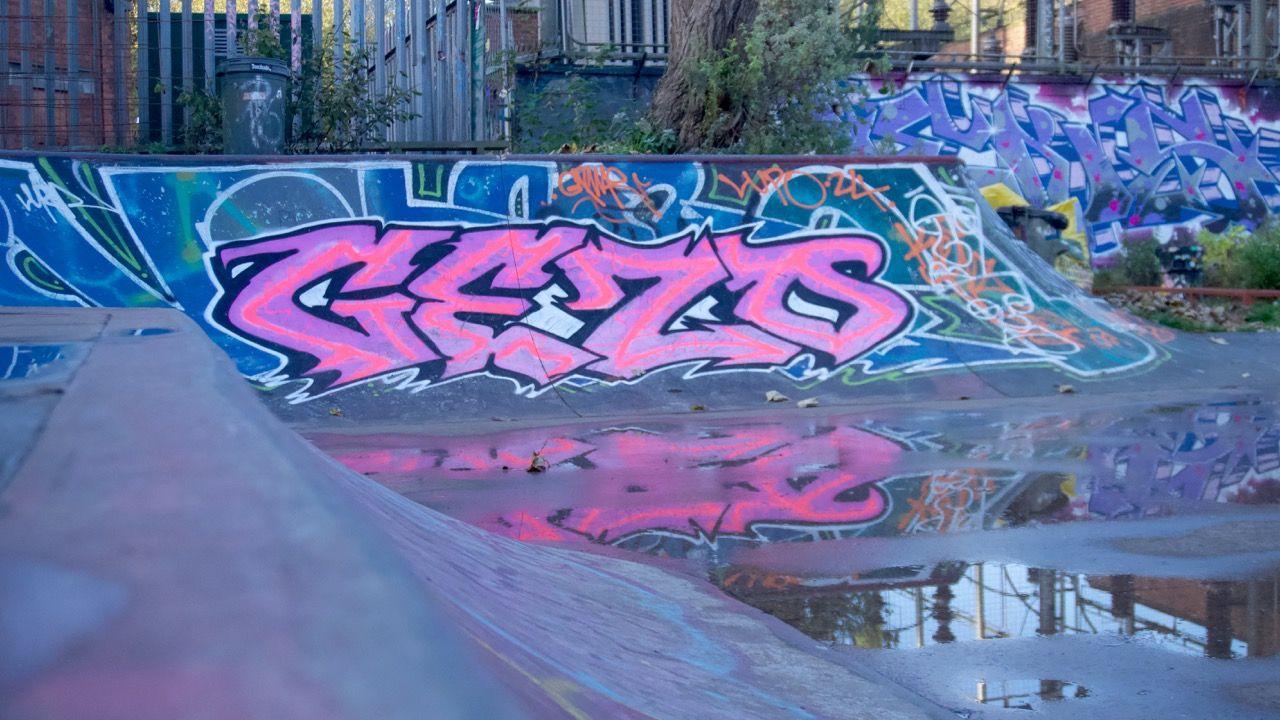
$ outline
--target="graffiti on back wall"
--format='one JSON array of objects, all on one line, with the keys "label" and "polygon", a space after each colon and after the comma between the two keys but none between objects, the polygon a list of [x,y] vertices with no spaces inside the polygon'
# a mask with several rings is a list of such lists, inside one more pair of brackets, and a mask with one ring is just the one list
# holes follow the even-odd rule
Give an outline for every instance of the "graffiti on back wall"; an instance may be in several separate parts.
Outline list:
[{"label": "graffiti on back wall", "polygon": [[776,373],[797,382],[857,384],[974,366],[1040,364],[1086,378],[1144,367],[1160,357],[1150,328],[1121,317],[1064,284],[1011,237],[953,165],[749,161],[427,160],[296,161],[267,165],[181,166],[165,160],[0,159],[0,198],[6,266],[0,269],[0,304],[176,307],[194,318],[250,378],[298,403],[372,382],[417,393],[454,380],[501,380],[529,397],[561,384],[579,389],[637,382],[656,372],[681,372],[688,376],[748,372]]},{"label": "graffiti on back wall", "polygon": [[488,371],[539,388],[574,374],[614,380],[634,378],[661,367],[694,362],[710,368],[787,367],[806,352],[828,369],[841,366],[898,333],[912,317],[907,298],[875,279],[885,263],[885,250],[876,238],[852,232],[817,233],[751,245],[748,230],[684,234],[649,246],[626,243],[588,226],[554,223],[528,226],[400,228],[345,224],[308,230],[298,234],[219,246],[213,268],[223,292],[214,314],[225,326],[279,349],[289,358],[288,375],[317,378],[317,391],[415,367],[425,371],[414,380],[440,381]]},{"label": "graffiti on back wall", "polygon": [[1096,259],[1119,250],[1124,241],[1152,236],[1164,243],[1190,241],[1200,229],[1219,231],[1234,223],[1252,228],[1280,209],[1280,122],[1264,119],[1258,110],[1240,110],[1241,88],[1219,88],[1185,84],[1171,89],[1164,81],[1098,82],[1087,88],[1081,84],[980,82],[940,75],[909,84],[904,90],[868,101],[862,123],[855,125],[856,147],[891,147],[910,153],[957,156],[968,163],[973,180],[980,185],[1005,184],[1036,206],[1060,210],[1082,225]]}]

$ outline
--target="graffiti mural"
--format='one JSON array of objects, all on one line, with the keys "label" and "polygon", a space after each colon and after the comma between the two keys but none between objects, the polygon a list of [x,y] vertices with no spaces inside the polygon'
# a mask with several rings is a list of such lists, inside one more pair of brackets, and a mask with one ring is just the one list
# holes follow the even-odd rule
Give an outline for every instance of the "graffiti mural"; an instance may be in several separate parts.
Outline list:
[{"label": "graffiti mural", "polygon": [[1165,81],[1099,81],[1087,86],[1080,84],[986,81],[940,75],[909,83],[904,89],[871,99],[859,111],[855,146],[915,154],[955,156],[968,163],[972,179],[981,186],[1006,185],[1035,206],[1064,212],[1086,232],[1094,258],[1101,259],[1121,248],[1124,241],[1151,236],[1164,243],[1190,241],[1201,228],[1220,232],[1233,223],[1252,228],[1280,209],[1280,117],[1275,108],[1261,109],[1257,90],[1245,106],[1246,88],[1209,86],[1189,80],[1172,87]]},{"label": "graffiti mural", "polygon": [[342,224],[293,235],[219,246],[212,267],[223,294],[213,313],[222,325],[280,350],[289,358],[288,375],[333,378],[316,384],[320,390],[414,367],[429,368],[432,382],[480,372],[499,373],[539,388],[575,374],[612,380],[633,378],[668,365],[704,362],[708,368],[787,367],[806,353],[825,369],[840,367],[898,333],[911,318],[911,306],[903,295],[875,280],[885,265],[885,248],[876,238],[854,232],[808,233],[753,245],[746,230],[689,233],[648,245],[629,244],[589,226],[556,223],[473,228],[408,228]]},{"label": "graffiti mural", "polygon": [[1040,364],[1085,378],[1144,368],[1163,357],[1151,328],[1117,315],[1063,283],[1010,235],[953,163],[716,160],[701,162],[645,159],[603,162],[597,160],[387,159],[201,165],[166,159],[13,156],[0,160],[5,265],[0,275],[0,304],[174,307],[187,312],[259,385],[296,403],[371,383],[416,393],[456,380],[498,381],[531,398],[558,386],[578,389],[635,383],[660,371],[700,376],[758,371],[809,384],[832,380],[843,386],[978,366]]}]

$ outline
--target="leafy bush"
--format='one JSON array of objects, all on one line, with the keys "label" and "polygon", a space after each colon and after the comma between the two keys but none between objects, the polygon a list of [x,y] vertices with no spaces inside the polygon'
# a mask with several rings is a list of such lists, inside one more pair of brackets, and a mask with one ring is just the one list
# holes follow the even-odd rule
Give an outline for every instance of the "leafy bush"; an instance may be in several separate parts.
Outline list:
[{"label": "leafy bush", "polygon": [[1159,257],[1159,245],[1154,238],[1128,243],[1118,263],[1114,266],[1124,284],[1139,286],[1160,286],[1163,282],[1163,271]]},{"label": "leafy bush", "polygon": [[1262,302],[1254,305],[1245,316],[1245,320],[1249,322],[1255,322],[1274,327],[1280,327],[1280,302]]},{"label": "leafy bush", "polygon": [[1114,266],[1100,268],[1094,271],[1092,285],[1095,290],[1104,290],[1110,288],[1119,288],[1131,284],[1120,269]]},{"label": "leafy bush", "polygon": [[202,88],[193,88],[180,94],[177,101],[188,112],[182,127],[182,146],[185,151],[196,153],[217,153],[222,151],[223,131],[223,107],[219,96],[206,93]]},{"label": "leafy bush", "polygon": [[704,98],[698,148],[703,151],[742,152],[750,154],[843,153],[850,151],[852,134],[849,124],[856,115],[846,107],[853,95],[869,96],[865,83],[845,84],[851,69],[865,65],[874,71],[886,70],[887,60],[871,61],[867,55],[873,46],[879,7],[876,3],[859,4],[857,13],[824,0],[762,0],[751,25],[740,38],[704,58],[690,75],[690,91]]},{"label": "leafy bush", "polygon": [[1280,222],[1268,222],[1251,233],[1239,227],[1234,227],[1222,234],[1202,233],[1197,239],[1205,248],[1206,283],[1211,286],[1252,289],[1280,289]]},{"label": "leafy bush", "polygon": [[409,108],[416,93],[406,89],[407,80],[396,87],[389,80],[382,96],[370,94],[368,68],[372,65],[374,48],[368,44],[361,50],[350,34],[342,30],[344,39],[342,56],[336,56],[336,34],[331,30],[326,32],[317,55],[304,64],[301,76],[294,85],[289,112],[295,118],[294,131],[291,136],[290,151],[297,153],[322,153],[355,151],[381,141],[387,128],[396,123],[407,122],[419,116]]}]

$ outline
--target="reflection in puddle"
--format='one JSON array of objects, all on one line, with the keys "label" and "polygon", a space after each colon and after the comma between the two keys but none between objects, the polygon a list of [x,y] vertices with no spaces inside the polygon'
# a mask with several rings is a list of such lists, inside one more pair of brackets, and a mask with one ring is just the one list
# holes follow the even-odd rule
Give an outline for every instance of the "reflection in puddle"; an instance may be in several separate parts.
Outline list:
[{"label": "reflection in puddle", "polygon": [[131,337],[144,337],[171,334],[176,331],[170,328],[152,327],[147,328],[139,328],[121,332],[121,335]]},{"label": "reflection in puddle", "polygon": [[975,698],[979,703],[999,706],[1004,708],[1034,710],[1040,707],[1043,703],[1090,697],[1090,692],[1087,688],[1077,683],[1054,679],[1011,679],[988,680],[984,679],[977,682]]},{"label": "reflection in puddle", "polygon": [[1066,520],[1131,518],[1166,514],[1210,502],[1280,502],[1280,421],[1271,404],[1256,400],[1181,406],[1128,407],[1012,418],[1000,410],[940,413],[921,410],[890,410],[842,417],[790,416],[710,424],[701,419],[656,421],[608,428],[577,426],[451,437],[411,435],[311,436],[313,441],[345,464],[422,503],[502,535],[529,541],[608,545],[665,556],[717,559],[733,549],[766,543],[953,532]]},{"label": "reflection in puddle", "polygon": [[913,566],[885,569],[839,578],[802,578],[746,568],[719,568],[711,572],[711,581],[739,600],[777,617],[820,642],[868,648],[916,648],[955,642],[1066,634],[1110,635],[1190,654],[1219,658],[1272,656],[1280,650],[1280,575],[1236,582],[1137,577],[1132,575],[1094,576],[999,563],[943,563],[931,567]]},{"label": "reflection in puddle", "polygon": [[55,344],[31,344],[27,345],[0,345],[0,381],[33,379],[46,374],[55,367],[57,362],[64,358],[64,346]]}]

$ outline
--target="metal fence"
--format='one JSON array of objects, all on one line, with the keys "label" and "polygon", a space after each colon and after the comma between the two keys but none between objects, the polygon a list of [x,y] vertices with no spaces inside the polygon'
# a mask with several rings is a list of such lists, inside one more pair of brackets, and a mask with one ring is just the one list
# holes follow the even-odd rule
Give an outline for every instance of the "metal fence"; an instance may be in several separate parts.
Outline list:
[{"label": "metal fence", "polygon": [[295,73],[321,52],[342,53],[347,41],[372,51],[367,69],[369,94],[377,96],[393,85],[410,90],[415,118],[392,125],[374,145],[439,146],[444,149],[492,146],[504,130],[503,105],[507,86],[505,50],[513,46],[507,0],[5,0],[0,17],[0,56],[7,58],[0,93],[0,135],[6,148],[180,147],[188,109],[177,101],[184,91],[215,91],[217,63],[241,52],[239,41],[246,31],[265,21],[280,37]]}]

